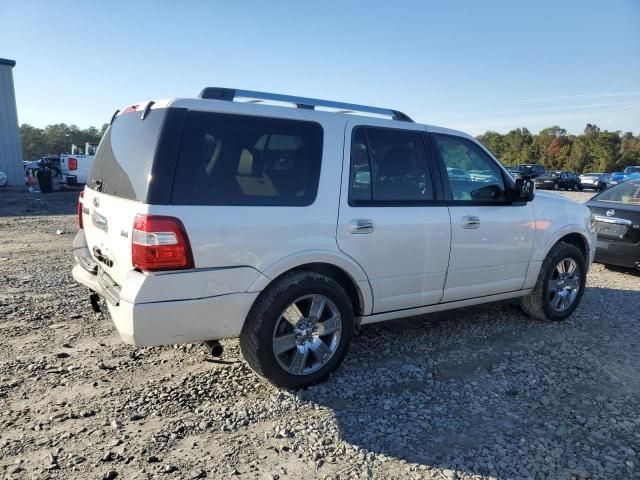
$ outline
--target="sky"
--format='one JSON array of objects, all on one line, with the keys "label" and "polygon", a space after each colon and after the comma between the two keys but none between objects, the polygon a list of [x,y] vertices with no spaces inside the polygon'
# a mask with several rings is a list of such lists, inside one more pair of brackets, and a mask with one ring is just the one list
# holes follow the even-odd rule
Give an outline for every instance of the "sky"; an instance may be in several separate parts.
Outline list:
[{"label": "sky", "polygon": [[84,128],[107,123],[115,110],[139,101],[172,97],[196,97],[205,85],[267,91],[399,109],[419,122],[458,129],[476,135],[492,129],[503,133],[522,126],[534,132],[556,124],[578,134],[591,122],[603,129],[640,132],[640,0],[520,1],[376,1],[177,1],[66,1],[0,0],[0,57],[17,60],[14,75],[19,121],[37,126],[63,122]]}]

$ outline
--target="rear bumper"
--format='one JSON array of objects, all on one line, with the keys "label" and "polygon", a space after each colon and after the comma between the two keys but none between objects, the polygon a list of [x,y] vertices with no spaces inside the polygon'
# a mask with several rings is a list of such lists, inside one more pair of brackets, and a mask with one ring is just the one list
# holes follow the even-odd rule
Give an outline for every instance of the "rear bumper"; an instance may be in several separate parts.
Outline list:
[{"label": "rear bumper", "polygon": [[72,272],[74,279],[105,298],[112,319],[122,339],[127,343],[138,346],[149,346],[196,342],[236,337],[240,335],[245,319],[259,292],[226,294],[208,298],[140,303],[133,303],[121,298],[114,304],[111,297],[98,280],[97,276],[84,269],[80,264],[76,264]]},{"label": "rear bumper", "polygon": [[132,271],[121,285],[117,285],[109,276],[104,274],[88,252],[82,230],[74,242],[74,254],[77,262],[71,273],[74,279],[105,299],[112,319],[122,339],[127,343],[138,346],[150,346],[208,341],[239,336],[249,311],[259,293],[244,291],[260,274],[255,270],[247,268],[232,268],[215,270],[175,272],[168,275],[148,275]]},{"label": "rear bumper", "polygon": [[74,175],[62,174],[61,177],[63,183],[67,185],[78,185],[77,176]]}]

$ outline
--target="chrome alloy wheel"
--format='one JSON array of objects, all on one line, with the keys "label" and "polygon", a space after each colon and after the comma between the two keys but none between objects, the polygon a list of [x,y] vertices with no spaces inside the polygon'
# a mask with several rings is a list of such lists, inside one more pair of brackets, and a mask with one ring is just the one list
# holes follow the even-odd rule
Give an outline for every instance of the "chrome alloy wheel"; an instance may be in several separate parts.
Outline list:
[{"label": "chrome alloy wheel", "polygon": [[342,329],[341,316],[335,304],[326,296],[319,294],[311,294],[299,298],[290,304],[282,313],[276,323],[273,334],[273,351],[278,364],[289,373],[297,375],[304,375],[312,373],[326,365],[333,356],[339,346]]},{"label": "chrome alloy wheel", "polygon": [[581,275],[580,268],[574,260],[570,258],[563,258],[556,266],[552,273],[548,282],[548,298],[551,307],[554,311],[559,312],[565,311],[573,304],[579,292]]}]

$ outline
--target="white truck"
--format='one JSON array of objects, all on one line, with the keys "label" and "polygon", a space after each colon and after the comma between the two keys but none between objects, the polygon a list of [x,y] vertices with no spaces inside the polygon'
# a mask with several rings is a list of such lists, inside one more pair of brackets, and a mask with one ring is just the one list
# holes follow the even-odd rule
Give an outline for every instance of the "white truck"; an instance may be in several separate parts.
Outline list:
[{"label": "white truck", "polygon": [[65,153],[60,155],[60,183],[68,185],[85,184],[87,183],[89,173],[92,167],[98,145],[86,142],[85,145],[79,145],[73,144],[71,148],[71,153]]}]

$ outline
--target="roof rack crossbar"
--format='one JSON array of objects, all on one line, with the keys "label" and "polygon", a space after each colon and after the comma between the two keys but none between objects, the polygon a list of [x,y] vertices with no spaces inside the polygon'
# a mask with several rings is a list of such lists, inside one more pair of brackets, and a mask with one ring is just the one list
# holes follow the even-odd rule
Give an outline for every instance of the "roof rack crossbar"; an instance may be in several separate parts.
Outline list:
[{"label": "roof rack crossbar", "polygon": [[294,104],[297,108],[308,109],[314,109],[318,107],[332,108],[338,110],[338,113],[355,112],[361,112],[385,116],[387,116],[395,120],[413,122],[413,120],[405,114],[397,110],[325,100],[287,95],[265,92],[217,87],[206,87],[200,93],[199,98],[232,101],[237,98],[251,99],[251,103],[258,103],[261,101],[274,101]]}]

